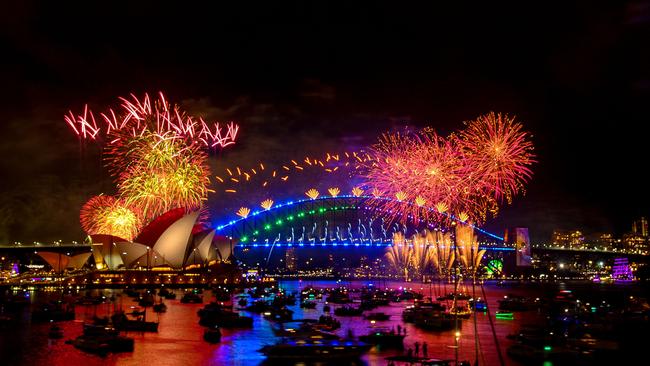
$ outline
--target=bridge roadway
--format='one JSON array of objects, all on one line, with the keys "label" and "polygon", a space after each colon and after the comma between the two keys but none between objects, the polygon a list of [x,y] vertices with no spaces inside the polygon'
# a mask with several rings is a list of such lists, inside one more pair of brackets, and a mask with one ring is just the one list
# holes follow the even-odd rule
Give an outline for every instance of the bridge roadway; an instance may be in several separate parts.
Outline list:
[{"label": "bridge roadway", "polygon": [[[37,244],[6,244],[0,243],[0,252],[9,253],[14,252],[37,251],[44,251],[67,252],[65,251],[78,252],[90,250],[92,245],[85,243],[57,243],[45,244],[41,243]],[[594,249],[580,249],[541,245],[532,245],[531,248],[534,252],[542,252],[569,253],[576,254],[580,253],[591,254],[620,255],[648,256],[648,252],[642,253],[631,251],[613,251]],[[300,244],[280,243],[276,243],[275,247],[313,248],[324,247],[337,247],[344,248],[348,247],[367,248],[373,248],[386,247],[392,245],[389,243],[346,243],[304,243]],[[271,243],[240,243],[236,246],[243,248],[269,248],[275,245]],[[515,249],[511,246],[499,245],[501,246],[485,245],[481,245],[480,248],[492,251],[514,251]]]}]

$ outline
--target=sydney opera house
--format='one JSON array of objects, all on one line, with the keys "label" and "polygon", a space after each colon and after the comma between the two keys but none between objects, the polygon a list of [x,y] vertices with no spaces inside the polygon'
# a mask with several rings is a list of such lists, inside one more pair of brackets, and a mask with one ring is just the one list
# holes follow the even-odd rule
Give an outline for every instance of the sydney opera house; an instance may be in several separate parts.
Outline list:
[{"label": "sydney opera house", "polygon": [[138,269],[160,269],[177,270],[209,265],[217,263],[230,262],[233,241],[227,237],[216,236],[214,230],[207,229],[202,225],[197,223],[199,216],[199,211],[187,213],[185,209],[180,208],[169,211],[160,216],[144,227],[133,241],[128,241],[112,235],[100,234],[89,235],[92,242],[92,248],[91,253],[84,253],[73,256],[68,256],[53,252],[37,252],[55,271],[62,271],[66,269],[79,269],[88,264],[91,258],[95,268],[101,270]]}]

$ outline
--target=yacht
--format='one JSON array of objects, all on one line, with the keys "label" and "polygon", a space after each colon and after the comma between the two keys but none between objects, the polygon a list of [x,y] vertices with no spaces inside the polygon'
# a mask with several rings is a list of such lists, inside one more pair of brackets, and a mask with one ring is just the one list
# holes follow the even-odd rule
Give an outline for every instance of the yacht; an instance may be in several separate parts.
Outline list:
[{"label": "yacht", "polygon": [[369,351],[372,345],[363,342],[348,340],[323,340],[301,339],[295,340],[292,339],[288,340],[283,340],[276,344],[264,346],[259,352],[263,353],[268,359],[275,360],[309,361],[352,360],[356,360]]}]

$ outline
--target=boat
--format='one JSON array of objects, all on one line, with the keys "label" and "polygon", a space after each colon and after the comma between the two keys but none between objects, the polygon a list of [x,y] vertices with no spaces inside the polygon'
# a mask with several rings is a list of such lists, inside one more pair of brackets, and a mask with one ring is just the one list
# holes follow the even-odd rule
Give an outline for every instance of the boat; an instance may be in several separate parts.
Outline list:
[{"label": "boat", "polygon": [[54,324],[53,324],[48,332],[48,337],[52,339],[59,339],[63,338],[63,331],[58,325]]},{"label": "boat", "polygon": [[253,326],[253,317],[240,316],[237,312],[227,309],[219,304],[213,302],[206,305],[197,312],[200,318],[199,324],[203,326],[210,327],[218,326],[222,328],[249,328]]},{"label": "boat", "polygon": [[336,316],[358,316],[362,315],[363,311],[364,310],[360,308],[356,308],[349,306],[341,306],[343,307],[336,308],[334,312]]},{"label": "boat", "polygon": [[246,307],[248,303],[247,299],[245,297],[241,297],[238,301],[238,305],[242,307]]},{"label": "boat", "polygon": [[167,307],[161,300],[160,302],[153,305],[153,311],[157,313],[161,313],[166,312],[167,308]]},{"label": "boat", "polygon": [[300,361],[347,360],[356,360],[369,351],[372,345],[362,342],[350,340],[332,340],[290,339],[288,340],[283,340],[276,344],[265,346],[258,351],[262,353],[270,360]]},{"label": "boat", "polygon": [[471,309],[473,309],[476,311],[484,312],[487,311],[487,303],[483,300],[480,298],[476,298],[478,299],[471,299],[468,301]]},{"label": "boat", "polygon": [[193,291],[189,291],[191,292],[186,292],[183,296],[180,301],[182,303],[201,303],[203,302],[202,297],[195,292]]},{"label": "boat", "polygon": [[327,302],[338,304],[344,304],[352,302],[346,290],[341,289],[337,289],[330,292],[327,297]]},{"label": "boat", "polygon": [[338,320],[333,317],[329,315],[321,315],[319,318],[317,323],[313,325],[317,329],[329,331],[333,331],[340,328],[341,324]]},{"label": "boat", "polygon": [[455,298],[457,301],[460,300],[462,301],[471,299],[471,297],[469,294],[461,293],[455,293],[454,292],[438,297],[437,298],[438,301],[451,301]]},{"label": "boat", "polygon": [[410,322],[414,323],[417,319],[423,316],[427,316],[433,313],[441,313],[445,312],[446,307],[438,302],[433,302],[428,300],[426,301],[417,301],[411,306],[406,307],[402,314],[402,319],[406,322]]},{"label": "boat", "polygon": [[283,306],[284,307],[278,308],[273,308],[268,311],[263,313],[263,317],[268,320],[278,321],[282,322],[291,321],[293,318],[293,311]]},{"label": "boat", "polygon": [[216,326],[209,328],[205,330],[203,336],[204,340],[210,343],[219,343],[221,338],[221,334],[220,329]]},{"label": "boat", "polygon": [[307,321],[282,323],[278,326],[272,328],[275,335],[279,337],[288,338],[295,338],[328,339],[332,340],[341,338],[337,335],[320,329],[313,321],[308,323]]},{"label": "boat", "polygon": [[74,347],[86,352],[102,355],[106,355],[107,353],[132,352],[134,348],[134,340],[128,337],[120,336],[118,331],[115,329],[101,326],[87,325],[84,325],[83,334],[72,341]]},{"label": "boat", "polygon": [[162,288],[158,291],[158,295],[166,299],[171,300],[176,299],[176,294],[166,288]]},{"label": "boat", "polygon": [[385,328],[377,328],[365,335],[360,336],[359,339],[361,341],[370,344],[377,345],[383,348],[396,348],[400,349],[403,348],[403,340],[406,335],[402,334],[396,334],[394,330],[389,330]]},{"label": "boat", "polygon": [[329,305],[325,304],[323,307],[323,312],[326,312],[327,313],[331,311],[331,309]]},{"label": "boat", "polygon": [[138,305],[144,307],[146,307],[153,306],[155,302],[154,297],[151,293],[145,293],[138,298]]},{"label": "boat", "polygon": [[312,301],[301,301],[300,306],[301,308],[312,309],[316,308],[317,304],[316,302]]},{"label": "boat", "polygon": [[469,305],[461,306],[463,305],[459,305],[455,307],[450,308],[448,313],[450,317],[457,317],[463,319],[468,319],[471,317],[472,313],[471,308],[470,310]]},{"label": "boat", "polygon": [[495,315],[496,319],[509,320],[513,320],[514,318],[514,313],[510,311],[496,311]]},{"label": "boat", "polygon": [[126,314],[122,311],[117,311],[111,316],[111,320],[116,330],[121,331],[155,332],[157,332],[159,323],[146,321],[146,311],[138,312],[140,311],[135,311],[130,314],[138,317],[135,319],[129,319]]},{"label": "boat", "polygon": [[529,310],[529,305],[527,301],[524,297],[511,295],[505,295],[503,299],[498,301],[500,310],[515,311],[524,311]]},{"label": "boat", "polygon": [[388,315],[382,312],[377,312],[375,313],[370,313],[364,316],[365,319],[369,320],[382,321],[386,321],[390,319],[390,315]]},{"label": "boat", "polygon": [[433,358],[421,357],[410,357],[406,355],[401,355],[397,356],[391,356],[386,358],[387,361],[405,363],[409,365],[434,366],[469,366],[472,364],[468,361],[458,361],[458,363],[454,360],[445,360]]}]

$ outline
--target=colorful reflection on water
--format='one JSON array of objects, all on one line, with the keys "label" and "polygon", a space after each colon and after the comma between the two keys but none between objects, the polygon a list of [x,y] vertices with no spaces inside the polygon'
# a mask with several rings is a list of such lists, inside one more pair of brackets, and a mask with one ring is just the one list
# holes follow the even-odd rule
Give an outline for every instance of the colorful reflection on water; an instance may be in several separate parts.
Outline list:
[{"label": "colorful reflection on water", "polygon": [[[242,315],[248,315],[254,318],[253,329],[233,330],[223,329],[221,343],[213,345],[203,341],[203,329],[198,323],[197,311],[204,305],[200,304],[183,304],[178,300],[164,300],[168,308],[166,313],[160,315],[147,311],[147,320],[160,320],[159,333],[128,333],[136,340],[134,353],[110,354],[104,358],[81,352],[64,342],[81,334],[83,321],[89,322],[94,315],[101,316],[111,312],[116,307],[127,309],[135,304],[132,298],[121,296],[120,290],[103,290],[106,296],[117,295],[115,304],[103,304],[95,306],[76,306],[77,320],[72,322],[63,322],[64,338],[60,340],[48,340],[49,324],[22,325],[0,331],[2,341],[0,346],[2,365],[82,365],[86,366],[103,365],[256,365],[265,364],[264,356],[257,351],[264,345],[277,342],[270,323],[260,315],[242,311]],[[384,306],[375,310],[391,315],[389,321],[378,321],[374,324],[360,316],[338,317],[342,325],[337,334],[345,337],[350,330],[356,336],[368,333],[374,326],[396,328],[398,324],[406,329],[405,351],[417,342],[428,344],[429,356],[444,359],[454,359],[456,353],[454,331],[436,332],[422,330],[402,322],[401,314],[404,308],[413,302],[409,301]],[[363,281],[343,282],[318,280],[320,281],[284,281],[278,284],[288,292],[299,292],[301,288],[312,286],[318,288],[345,286],[355,288],[372,285],[381,288],[394,288],[405,287],[422,292],[427,296],[442,291],[429,285],[378,281]],[[535,311],[516,313],[514,320],[494,320],[496,333],[507,365],[519,365],[505,356],[505,349],[512,342],[506,339],[506,335],[516,332],[522,324],[539,323],[543,317]],[[480,312],[477,316],[477,330],[481,364],[498,364],[496,348],[487,314]],[[473,361],[475,357],[474,323],[470,320],[464,320],[458,346],[459,359]],[[510,293],[532,296],[532,292],[524,287],[510,288],[486,286],[486,292],[490,309],[497,310],[497,301]],[[387,365],[386,357],[399,354],[400,351],[374,349],[361,360],[365,365]],[[321,299],[315,309],[301,309],[298,302],[289,308],[294,311],[294,319],[317,318],[322,314],[323,303]],[[49,294],[37,292],[32,296],[36,302]],[[204,303],[211,301],[212,291],[204,291]],[[28,323],[29,314],[24,312],[24,322]],[[338,305],[332,305],[332,310]]]}]

